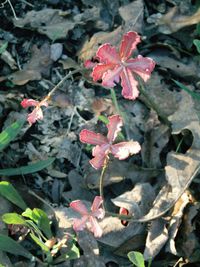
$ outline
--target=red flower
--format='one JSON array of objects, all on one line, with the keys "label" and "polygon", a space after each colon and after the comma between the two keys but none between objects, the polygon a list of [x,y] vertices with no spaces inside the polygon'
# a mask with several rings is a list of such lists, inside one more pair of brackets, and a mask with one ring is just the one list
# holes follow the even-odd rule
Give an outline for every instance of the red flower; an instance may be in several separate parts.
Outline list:
[{"label": "red flower", "polygon": [[85,229],[87,227],[89,231],[90,231],[95,234],[93,235],[96,237],[101,237],[102,235],[102,230],[99,225],[97,219],[102,219],[105,215],[105,213],[103,209],[99,207],[102,205],[103,201],[102,197],[98,196],[96,196],[91,207],[91,212],[89,211],[88,210],[81,200],[72,201],[70,204],[70,207],[74,210],[81,214],[81,219],[74,219],[73,222],[73,227],[75,231],[81,231]]},{"label": "red flower", "polygon": [[116,82],[117,84],[121,78],[122,94],[124,98],[133,100],[138,97],[139,93],[137,87],[138,83],[134,76],[135,73],[140,76],[145,82],[149,79],[152,72],[155,66],[155,62],[150,58],[144,57],[140,55],[134,59],[130,57],[132,53],[136,48],[137,45],[140,41],[140,36],[135,32],[128,32],[123,36],[119,51],[117,52],[116,48],[107,43],[100,46],[95,56],[101,61],[95,66],[93,70],[92,75],[94,81],[102,80],[102,85],[109,87],[114,87]]},{"label": "red flower", "polygon": [[40,102],[32,99],[23,99],[23,101],[21,103],[22,107],[25,108],[33,106],[35,107],[32,112],[28,115],[27,120],[29,123],[31,125],[37,121],[38,120],[42,120],[43,118],[43,112],[41,108],[41,106],[43,106],[47,107],[48,105],[48,103],[46,99],[45,99],[41,101]]},{"label": "red flower", "polygon": [[104,164],[105,160],[108,156],[109,153],[112,153],[117,159],[121,160],[125,159],[130,155],[138,153],[141,149],[141,148],[138,142],[131,141],[118,143],[119,144],[113,144],[119,132],[121,131],[122,121],[121,117],[118,115],[114,115],[109,117],[108,116],[109,122],[107,125],[108,131],[107,137],[100,134],[99,133],[95,133],[86,129],[82,130],[80,133],[80,140],[81,142],[91,144],[96,146],[93,150],[92,154],[94,158],[90,160],[90,164],[96,169],[97,169],[101,168]]}]

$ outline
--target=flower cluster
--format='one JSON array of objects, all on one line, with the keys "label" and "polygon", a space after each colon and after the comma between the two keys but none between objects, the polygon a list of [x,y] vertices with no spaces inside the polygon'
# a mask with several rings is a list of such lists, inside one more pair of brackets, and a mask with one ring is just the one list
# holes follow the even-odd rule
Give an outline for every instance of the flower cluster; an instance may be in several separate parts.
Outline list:
[{"label": "flower cluster", "polygon": [[[102,85],[104,86],[113,88],[117,83],[121,82],[123,97],[130,100],[133,100],[137,98],[139,94],[137,76],[139,76],[146,82],[149,78],[155,66],[155,62],[150,58],[139,55],[135,58],[131,58],[133,51],[136,50],[137,44],[141,41],[140,36],[135,32],[131,31],[123,35],[119,50],[115,47],[108,43],[101,45],[96,54],[97,64],[89,60],[85,62],[85,68],[93,68],[92,75],[94,81],[102,81]],[[109,158],[109,154],[111,154],[116,158],[123,160],[127,158],[131,155],[136,154],[142,149],[139,143],[135,141],[127,141],[116,143],[116,139],[120,131],[123,124],[122,119],[119,115],[114,115],[109,117],[108,118],[109,122],[107,125],[108,132],[106,136],[86,129],[83,129],[80,133],[80,141],[88,144],[95,145],[92,151],[93,158],[90,160],[90,164],[96,169],[99,169],[104,166]],[[91,207],[91,211],[90,212],[80,199],[70,202],[70,207],[81,215],[80,219],[74,219],[73,224],[74,231],[80,231],[86,228],[93,233],[95,237],[102,237],[102,230],[99,225],[97,219],[102,219],[105,215],[105,211],[101,206],[103,203],[103,198],[100,196],[96,196]],[[43,112],[41,108],[43,106],[47,107],[49,98],[66,78],[64,78],[58,85],[54,87],[50,93],[41,102],[31,99],[25,99],[21,102],[22,108],[34,107],[33,111],[28,115],[27,119],[30,125],[43,118]],[[123,208],[120,212],[122,214],[127,214],[127,210]]]}]

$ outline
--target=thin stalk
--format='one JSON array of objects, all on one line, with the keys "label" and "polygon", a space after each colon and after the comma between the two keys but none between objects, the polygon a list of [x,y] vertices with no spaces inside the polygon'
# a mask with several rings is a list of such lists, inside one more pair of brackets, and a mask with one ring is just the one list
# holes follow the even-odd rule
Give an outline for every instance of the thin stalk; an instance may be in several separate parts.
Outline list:
[{"label": "thin stalk", "polygon": [[61,85],[70,77],[74,74],[79,72],[83,69],[79,68],[81,69],[77,69],[68,73],[54,88],[49,92],[45,99],[50,99],[50,98]]},{"label": "thin stalk", "polygon": [[[105,173],[108,163],[108,158],[106,158],[103,166],[99,180],[99,189],[100,195],[104,201],[104,195],[103,189],[104,183]],[[103,201],[102,207],[103,205],[104,211],[105,209],[104,203]]]}]

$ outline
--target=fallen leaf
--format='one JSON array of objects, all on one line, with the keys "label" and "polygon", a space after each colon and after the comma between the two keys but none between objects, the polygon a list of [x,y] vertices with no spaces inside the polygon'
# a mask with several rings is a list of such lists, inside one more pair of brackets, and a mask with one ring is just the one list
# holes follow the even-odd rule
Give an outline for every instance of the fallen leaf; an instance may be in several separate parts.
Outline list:
[{"label": "fallen leaf", "polygon": [[[103,235],[100,239],[100,242],[116,248],[126,241],[133,237],[143,233],[144,229],[144,225],[143,224],[131,222],[125,227],[118,218],[109,216],[105,218],[99,223],[103,231]],[[113,203],[120,208],[120,207],[124,207],[131,213],[135,215],[135,217],[139,217],[146,212],[149,208],[154,198],[154,191],[151,185],[147,183],[136,184],[132,190],[125,193],[112,200]]]},{"label": "fallen leaf", "polygon": [[118,46],[120,44],[121,38],[124,32],[123,31],[121,26],[118,27],[118,28],[111,32],[98,32],[93,35],[91,39],[85,42],[83,46],[77,54],[80,60],[84,62],[87,60],[92,59],[95,55],[97,51],[99,46],[104,43],[109,43],[112,45]]},{"label": "fallen leaf", "polygon": [[166,183],[160,191],[155,200],[152,209],[143,217],[136,221],[144,222],[153,220],[160,217],[166,213],[177,201],[189,186],[192,181],[196,175],[199,171],[200,167],[200,127],[198,117],[195,111],[192,99],[190,95],[183,91],[181,94],[181,99],[179,103],[179,107],[177,111],[172,115],[169,118],[172,124],[172,134],[179,134],[182,130],[187,129],[191,131],[194,138],[193,143],[191,147],[186,154],[182,154],[173,152],[168,153],[167,158],[167,164],[165,168],[166,176]]},{"label": "fallen leaf", "polygon": [[119,13],[124,21],[125,21],[125,25],[123,26],[124,32],[133,31],[135,31],[142,34],[143,32],[143,21],[144,5],[143,0],[137,0],[125,5],[121,6],[119,9]]},{"label": "fallen leaf", "polygon": [[57,9],[51,9],[47,8],[39,11],[33,11],[35,10],[30,11],[26,14],[24,18],[20,18],[17,20],[13,20],[14,25],[17,27],[24,28],[28,28],[36,30],[40,33],[47,35],[50,39],[54,41],[58,39],[64,38],[65,39],[70,29],[71,31],[77,23],[73,22],[70,18],[64,18],[70,14]]},{"label": "fallen leaf", "polygon": [[35,44],[32,48],[32,53],[30,61],[24,65],[22,70],[19,70],[11,74],[6,77],[4,77],[4,81],[6,78],[10,80],[15,84],[18,85],[23,85],[30,81],[36,80],[40,80],[42,76],[40,75],[42,74],[46,76],[48,76],[50,71],[50,67],[52,63],[52,61],[50,58],[50,47],[48,43],[44,43],[40,48],[40,50]]},{"label": "fallen leaf", "polygon": [[197,10],[193,15],[187,16],[180,14],[179,10],[177,6],[175,6],[166,14],[160,18],[157,22],[157,23],[159,26],[161,32],[165,34],[170,34],[175,32],[181,29],[181,28],[196,24],[200,22],[200,9]]}]

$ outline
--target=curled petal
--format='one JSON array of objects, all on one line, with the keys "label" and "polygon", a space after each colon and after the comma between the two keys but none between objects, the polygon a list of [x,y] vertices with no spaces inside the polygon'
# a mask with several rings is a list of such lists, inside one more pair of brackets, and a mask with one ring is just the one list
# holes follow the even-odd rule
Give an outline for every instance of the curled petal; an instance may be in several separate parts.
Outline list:
[{"label": "curled petal", "polygon": [[120,48],[120,58],[124,61],[125,61],[130,57],[132,53],[136,48],[137,44],[141,41],[140,38],[140,36],[135,32],[127,32],[127,33],[123,35],[123,37]]},{"label": "curled petal", "polygon": [[104,210],[99,207],[101,206],[103,202],[103,198],[100,196],[96,196],[94,200],[91,208],[92,214],[94,216],[98,218],[102,218],[101,219],[105,216],[105,214]]},{"label": "curled petal", "polygon": [[98,144],[97,146],[93,148],[92,154],[94,158],[91,161],[90,159],[90,164],[91,164],[93,168],[97,169],[101,168],[104,164],[106,158],[109,152],[110,145],[108,143],[100,146]]},{"label": "curled petal", "polygon": [[123,126],[122,119],[119,115],[114,115],[107,118],[109,119],[109,123],[107,125],[108,131],[107,138],[111,144],[114,140],[115,140],[118,134],[121,130],[122,124]]},{"label": "curled petal", "polygon": [[101,45],[98,50],[96,54],[100,62],[100,63],[109,64],[118,64],[120,63],[120,59],[115,47],[112,46],[108,43]]},{"label": "curled petal", "polygon": [[43,113],[41,108],[37,107],[28,115],[27,120],[31,126],[33,124],[38,120],[42,120],[43,118]]},{"label": "curled petal", "polygon": [[89,215],[88,210],[81,200],[74,200],[76,201],[72,201],[70,204],[70,207],[77,212],[84,216],[84,215],[88,215],[88,213]]},{"label": "curled petal", "polygon": [[113,70],[109,70],[103,74],[102,79],[102,85],[104,86],[111,87],[111,88],[115,86],[116,84],[114,83],[119,83],[120,76],[119,76],[122,71],[123,67],[120,65],[116,65],[116,66]]},{"label": "curled petal", "polygon": [[94,157],[94,158],[89,161],[93,168],[98,169],[100,169],[104,164],[106,157],[106,155],[104,154],[100,154]]},{"label": "curled petal", "polygon": [[153,70],[155,66],[155,62],[150,58],[146,57],[142,57],[140,54],[137,58],[133,59],[129,59],[126,63],[127,68],[128,68],[132,71],[136,73],[146,82],[150,77],[151,73]]},{"label": "curled petal", "polygon": [[138,83],[135,79],[132,73],[129,68],[124,68],[123,72],[120,74],[121,80],[121,84],[123,89],[122,90],[122,95],[127,99],[133,100],[137,98],[139,94],[139,92],[137,88]]},{"label": "curled petal", "polygon": [[116,64],[103,64],[99,63],[101,64],[96,65],[93,70],[92,75],[93,80],[96,81],[101,80],[105,72],[106,72],[111,69],[115,68]]},{"label": "curled petal", "polygon": [[125,159],[131,155],[136,154],[141,150],[141,147],[139,143],[138,142],[130,141],[128,142],[123,142],[116,144],[112,145],[111,148],[111,152],[114,156],[120,160],[121,160]]},{"label": "curled petal", "polygon": [[36,106],[40,103],[38,101],[31,99],[24,99],[21,101],[21,105],[24,109],[25,108],[32,106]]},{"label": "curled petal", "polygon": [[98,133],[95,133],[86,129],[84,129],[80,132],[79,137],[81,142],[90,144],[95,145],[101,145],[107,143],[108,141],[106,137]]},{"label": "curled petal", "polygon": [[98,221],[92,216],[90,216],[89,221],[90,221],[89,230],[94,233],[94,237],[99,238],[101,237],[103,232],[99,224],[98,225]]},{"label": "curled petal", "polygon": [[85,229],[87,221],[88,221],[88,216],[84,216],[80,219],[73,219],[73,229],[76,231],[81,231]]},{"label": "curled petal", "polygon": [[94,62],[90,60],[86,60],[84,63],[84,67],[88,69],[90,69],[94,68],[97,64],[97,62]]}]

